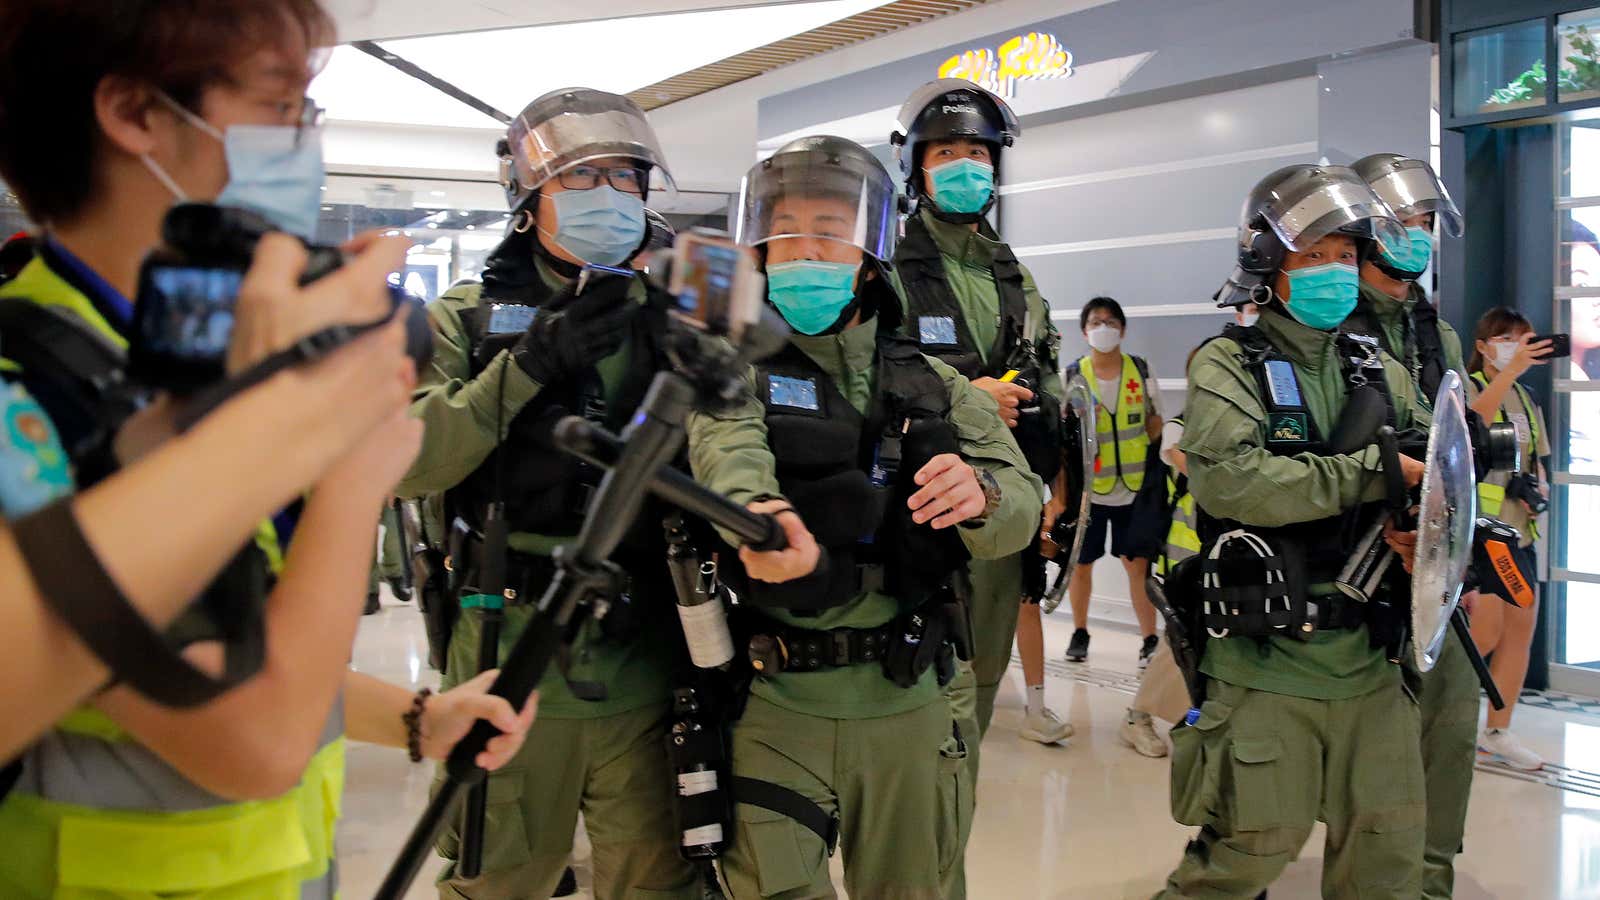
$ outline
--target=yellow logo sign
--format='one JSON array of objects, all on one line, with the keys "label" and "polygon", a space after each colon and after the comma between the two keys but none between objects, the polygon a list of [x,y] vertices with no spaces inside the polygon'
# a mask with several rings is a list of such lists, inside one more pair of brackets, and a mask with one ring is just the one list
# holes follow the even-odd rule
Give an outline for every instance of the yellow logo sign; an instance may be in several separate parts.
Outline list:
[{"label": "yellow logo sign", "polygon": [[1007,98],[1013,98],[1017,81],[1070,77],[1073,73],[1071,52],[1063,47],[1054,35],[1034,32],[1010,38],[995,50],[983,48],[967,50],[948,59],[939,68],[938,77],[969,80],[991,92]]}]

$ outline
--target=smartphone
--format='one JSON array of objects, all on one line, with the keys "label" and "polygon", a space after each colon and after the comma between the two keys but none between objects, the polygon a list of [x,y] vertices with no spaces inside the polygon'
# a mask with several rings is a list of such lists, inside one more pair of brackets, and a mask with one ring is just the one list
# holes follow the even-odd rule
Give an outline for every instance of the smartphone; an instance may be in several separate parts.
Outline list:
[{"label": "smartphone", "polygon": [[673,257],[668,291],[676,300],[671,314],[679,321],[711,334],[725,336],[738,344],[747,327],[758,321],[764,286],[762,276],[756,270],[754,254],[750,249],[717,232],[698,228],[679,235],[672,251]]},{"label": "smartphone", "polygon": [[1536,343],[1547,340],[1551,342],[1551,352],[1542,359],[1551,359],[1571,357],[1570,333],[1555,333],[1543,335],[1537,335],[1531,339],[1530,343]]}]

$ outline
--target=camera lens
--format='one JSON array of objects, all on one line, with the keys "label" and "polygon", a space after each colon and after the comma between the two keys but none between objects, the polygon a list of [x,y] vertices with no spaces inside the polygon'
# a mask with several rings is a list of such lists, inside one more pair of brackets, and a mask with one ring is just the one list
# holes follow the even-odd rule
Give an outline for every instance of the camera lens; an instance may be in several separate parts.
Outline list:
[{"label": "camera lens", "polygon": [[1485,452],[1488,466],[1493,471],[1516,472],[1520,470],[1520,456],[1517,431],[1513,424],[1506,422],[1491,423],[1487,428]]}]

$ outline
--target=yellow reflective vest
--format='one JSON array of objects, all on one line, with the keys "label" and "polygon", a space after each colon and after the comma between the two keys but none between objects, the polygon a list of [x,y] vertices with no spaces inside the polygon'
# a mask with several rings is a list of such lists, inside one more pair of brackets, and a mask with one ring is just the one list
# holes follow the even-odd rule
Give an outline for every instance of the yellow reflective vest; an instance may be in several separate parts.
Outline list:
[{"label": "yellow reflective vest", "polygon": [[1079,360],[1078,369],[1095,401],[1097,413],[1096,421],[1097,439],[1099,449],[1092,486],[1093,493],[1102,495],[1111,494],[1119,480],[1131,491],[1138,493],[1144,481],[1145,463],[1150,441],[1147,429],[1146,383],[1140,368],[1131,355],[1122,353],[1123,363],[1115,415],[1109,413],[1100,395],[1100,387],[1093,368],[1092,357],[1085,356]]},{"label": "yellow reflective vest", "polygon": [[[1479,514],[1491,517],[1499,517],[1504,506],[1507,475],[1500,473],[1478,483]],[[1519,434],[1519,452],[1525,456],[1537,453],[1540,441],[1540,420],[1532,400],[1520,383],[1513,383],[1513,387],[1522,405],[1529,423],[1529,432],[1525,435]],[[1481,370],[1470,375],[1481,391],[1488,386],[1488,378]],[[1507,420],[1503,402],[1501,408],[1497,409],[1494,422],[1498,423]],[[1533,537],[1538,537],[1537,520],[1530,519],[1529,525]]]},{"label": "yellow reflective vest", "polygon": [[[340,811],[344,776],[343,710],[336,702],[326,721],[318,748],[296,789],[266,801],[234,802],[214,795],[191,782],[100,712],[85,707],[69,715],[23,754],[21,776],[0,807],[0,894],[7,900],[150,900],[175,896],[190,900],[333,900],[338,886],[334,864],[334,827]],[[127,344],[83,294],[36,257],[11,281],[0,287],[0,298],[20,297],[62,311],[122,348]],[[281,558],[275,532],[267,522],[256,538],[276,565]],[[220,741],[214,752],[229,752]]]}]

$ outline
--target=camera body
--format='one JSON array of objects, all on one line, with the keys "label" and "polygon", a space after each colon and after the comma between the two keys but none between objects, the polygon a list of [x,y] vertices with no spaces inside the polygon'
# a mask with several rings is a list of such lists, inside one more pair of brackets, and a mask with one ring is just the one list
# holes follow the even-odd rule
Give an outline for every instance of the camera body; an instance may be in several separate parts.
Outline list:
[{"label": "camera body", "polygon": [[1531,472],[1520,472],[1511,477],[1505,489],[1505,495],[1508,500],[1519,500],[1526,504],[1530,511],[1535,515],[1543,514],[1548,508],[1550,501],[1541,493],[1539,480],[1536,474]]},{"label": "camera body", "polygon": [[1481,482],[1491,473],[1507,472],[1513,475],[1513,482],[1521,472],[1521,455],[1517,430],[1514,424],[1507,422],[1488,422],[1469,408],[1466,412],[1468,428],[1470,434],[1477,480]]},{"label": "camera body", "polygon": [[[141,267],[129,354],[129,376],[137,383],[183,396],[224,380],[238,294],[261,237],[277,230],[268,220],[251,210],[200,203],[183,203],[172,208],[163,221],[163,245],[148,255]],[[407,350],[420,371],[432,355],[432,336],[421,304],[396,285],[389,285],[395,313],[407,316]],[[387,318],[371,323],[335,326],[304,339],[300,344],[314,355],[325,353],[386,322]],[[307,285],[337,270],[345,261],[340,249],[303,242],[309,256],[299,284]]]}]

